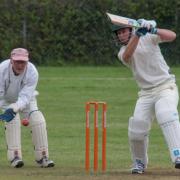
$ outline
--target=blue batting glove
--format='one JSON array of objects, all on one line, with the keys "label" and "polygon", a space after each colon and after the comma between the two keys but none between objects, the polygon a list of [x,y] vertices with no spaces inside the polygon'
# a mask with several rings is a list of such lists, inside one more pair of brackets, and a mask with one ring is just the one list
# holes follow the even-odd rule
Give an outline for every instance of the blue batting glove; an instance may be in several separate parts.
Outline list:
[{"label": "blue batting glove", "polygon": [[0,114],[0,119],[4,121],[9,122],[14,119],[14,118],[16,115],[16,113],[12,110],[14,109],[10,108],[8,110],[7,108],[3,114]]},{"label": "blue batting glove", "polygon": [[135,33],[138,37],[145,36],[147,34],[148,30],[148,29],[144,27],[142,28],[138,28],[135,32]]}]

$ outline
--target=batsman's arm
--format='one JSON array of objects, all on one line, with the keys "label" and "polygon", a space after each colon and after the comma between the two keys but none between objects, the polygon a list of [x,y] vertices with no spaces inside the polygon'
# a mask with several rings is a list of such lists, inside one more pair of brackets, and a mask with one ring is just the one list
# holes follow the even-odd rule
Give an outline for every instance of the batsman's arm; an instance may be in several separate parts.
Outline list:
[{"label": "batsman's arm", "polygon": [[155,34],[159,35],[162,41],[170,42],[176,39],[176,33],[170,30],[166,29],[162,29],[158,28],[157,31],[157,33]]},{"label": "batsman's arm", "polygon": [[129,61],[130,59],[137,47],[140,37],[145,36],[149,30],[148,29],[147,27],[141,27],[136,30],[134,36],[133,34],[130,40],[127,45],[126,49],[122,56],[123,60],[127,63],[129,63]]},{"label": "batsman's arm", "polygon": [[130,40],[122,56],[123,60],[127,63],[129,63],[130,59],[134,52],[137,47],[139,41],[139,37],[135,35],[133,35]]}]

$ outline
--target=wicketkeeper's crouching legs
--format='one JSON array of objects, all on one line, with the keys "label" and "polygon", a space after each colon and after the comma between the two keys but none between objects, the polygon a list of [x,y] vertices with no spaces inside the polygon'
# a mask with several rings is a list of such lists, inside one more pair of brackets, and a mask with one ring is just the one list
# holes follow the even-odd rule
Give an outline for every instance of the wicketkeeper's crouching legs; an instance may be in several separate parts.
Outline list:
[{"label": "wicketkeeper's crouching legs", "polygon": [[[48,159],[49,158],[48,145],[47,133],[46,126],[46,122],[44,117],[42,113],[38,110],[35,110],[29,113],[29,125],[31,130],[32,136],[32,140],[34,147],[35,155],[35,159],[38,164],[42,167],[51,167],[55,166],[53,161]],[[7,145],[7,152],[8,160],[10,161],[12,166],[16,168],[22,167],[24,164],[23,160],[22,162],[21,142],[21,130],[20,117],[18,113],[11,122],[5,124],[5,133]]]},{"label": "wicketkeeper's crouching legs", "polygon": [[37,110],[30,112],[29,119],[29,120],[32,136],[32,141],[34,146],[35,156],[36,162],[42,167],[52,167],[54,166],[54,162],[53,161],[48,159],[49,155],[48,148],[48,141],[47,134],[46,123],[45,119],[43,115],[39,110]]}]

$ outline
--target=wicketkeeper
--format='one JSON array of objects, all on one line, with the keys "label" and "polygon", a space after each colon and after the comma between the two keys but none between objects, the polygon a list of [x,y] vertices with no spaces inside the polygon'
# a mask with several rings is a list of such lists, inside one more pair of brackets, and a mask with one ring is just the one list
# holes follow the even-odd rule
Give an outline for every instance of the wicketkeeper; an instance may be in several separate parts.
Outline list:
[{"label": "wicketkeeper", "polygon": [[21,123],[20,114],[24,120],[24,118],[29,119],[29,127],[31,131],[32,136],[32,140],[34,147],[35,159],[38,165],[42,167],[53,167],[55,163],[47,158],[49,157],[48,150],[48,143],[46,125],[45,119],[41,111],[38,109],[36,97],[37,93],[36,88],[38,81],[38,74],[37,70],[33,64],[29,60],[29,54],[27,50],[23,48],[17,48],[13,49],[10,55],[10,59],[4,60],[0,65],[0,107],[4,113],[0,114],[0,119],[5,121],[5,134],[7,145],[7,155],[8,159],[13,167],[18,168],[23,167],[24,163],[22,159],[21,142]]},{"label": "wicketkeeper", "polygon": [[122,46],[118,54],[118,58],[122,61],[123,64],[130,68],[137,83],[140,89],[133,116],[129,120],[129,126],[128,131],[129,141],[133,164],[131,171],[139,174],[143,173],[148,163],[148,156],[147,152],[148,146],[148,137],[152,122],[156,116],[157,121],[161,128],[168,146],[172,162],[175,164],[175,168],[180,168],[180,126],[179,117],[177,109],[179,97],[178,93],[178,89],[176,84],[175,75],[171,73],[169,68],[160,50],[159,43],[170,42],[176,38],[175,32],[165,29],[156,28],[156,23],[151,24],[151,22],[144,19],[141,19],[137,21],[140,23],[141,27],[137,29],[131,28],[133,27],[122,25],[113,25],[113,31]]}]

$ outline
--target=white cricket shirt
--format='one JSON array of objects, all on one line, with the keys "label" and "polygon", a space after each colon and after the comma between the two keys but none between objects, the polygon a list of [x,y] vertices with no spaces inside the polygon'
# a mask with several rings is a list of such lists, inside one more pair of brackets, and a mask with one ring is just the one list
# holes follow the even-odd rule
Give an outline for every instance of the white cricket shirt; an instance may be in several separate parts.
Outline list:
[{"label": "white cricket shirt", "polygon": [[1,62],[0,65],[0,107],[6,106],[12,103],[16,103],[21,111],[23,109],[30,103],[31,98],[34,97],[35,93],[35,91],[38,81],[38,73],[34,65],[30,62],[28,62],[26,69],[23,73],[17,76],[15,75],[14,74],[12,70],[12,66],[10,62],[10,59]]},{"label": "white cricket shirt", "polygon": [[130,59],[129,64],[128,64],[124,61],[122,57],[123,53],[125,50],[126,46],[122,46],[118,54],[118,58],[128,67],[132,70],[133,74],[134,77],[138,85],[141,89],[150,89],[155,87],[166,82],[166,81],[170,81],[175,82],[175,77],[174,75],[169,73],[169,67],[163,57],[161,53],[161,51],[159,45],[158,45],[161,41],[160,37],[157,35],[153,35],[148,33],[146,36],[142,36],[139,40],[139,42],[135,51]]}]

